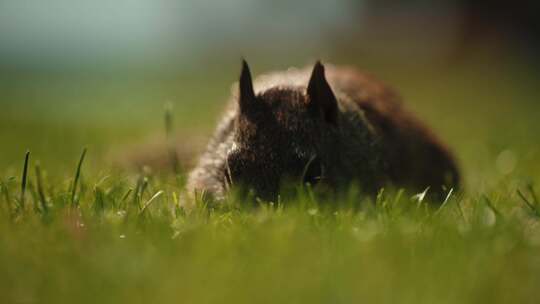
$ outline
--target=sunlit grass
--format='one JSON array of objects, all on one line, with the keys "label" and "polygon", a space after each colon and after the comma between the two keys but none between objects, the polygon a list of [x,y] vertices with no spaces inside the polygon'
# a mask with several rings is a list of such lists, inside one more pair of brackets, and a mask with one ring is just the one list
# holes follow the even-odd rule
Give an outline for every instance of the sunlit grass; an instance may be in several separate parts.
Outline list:
[{"label": "sunlit grass", "polygon": [[[218,205],[196,201],[193,208],[183,208],[185,194],[174,178],[161,178],[157,176],[85,176],[82,171],[76,205],[72,203],[74,179],[48,186],[43,197],[31,190],[24,206],[16,198],[19,178],[2,181],[0,204],[0,289],[6,302],[115,302],[120,301],[149,302],[293,302],[364,301],[412,303],[442,303],[475,302],[486,299],[493,303],[503,303],[513,300],[534,304],[540,277],[540,228],[539,205],[534,187],[520,189],[520,195],[489,193],[477,196],[453,193],[440,208],[429,207],[427,202],[403,192],[381,192],[375,199],[360,199],[354,191],[340,202],[322,201],[306,192],[293,201],[249,206],[233,199]],[[39,182],[38,174],[28,179],[30,189]]]},{"label": "sunlit grass", "polygon": [[[417,70],[414,78],[405,71],[383,71],[383,78],[399,87],[409,107],[426,121],[454,148],[463,170],[466,188],[449,192],[446,200],[433,209],[419,194],[384,189],[374,198],[361,196],[353,189],[336,199],[316,197],[309,189],[300,189],[296,199],[269,203],[245,202],[233,196],[225,204],[212,204],[199,198],[189,199],[184,191],[185,168],[178,164],[172,138],[191,132],[210,133],[227,96],[232,77],[216,77],[211,87],[208,80],[189,81],[157,80],[144,86],[140,83],[96,93],[97,86],[81,88],[93,103],[79,101],[75,92],[54,104],[55,92],[40,102],[23,102],[32,95],[22,89],[42,90],[47,86],[21,85],[22,90],[2,96],[0,118],[0,293],[1,303],[208,303],[212,302],[253,303],[538,303],[540,280],[540,153],[536,83],[524,82],[528,70],[463,66],[444,70]],[[145,168],[135,170],[113,167],[109,152],[144,143],[149,137],[164,141],[170,167],[160,170]],[[167,100],[176,106],[167,108],[165,129],[163,125],[163,107]]]}]

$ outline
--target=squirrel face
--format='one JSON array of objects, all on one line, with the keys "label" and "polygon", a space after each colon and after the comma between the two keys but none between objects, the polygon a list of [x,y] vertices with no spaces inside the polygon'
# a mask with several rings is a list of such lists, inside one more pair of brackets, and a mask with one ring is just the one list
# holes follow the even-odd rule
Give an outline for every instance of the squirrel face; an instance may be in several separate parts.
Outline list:
[{"label": "squirrel face", "polygon": [[256,196],[266,200],[275,200],[285,185],[293,186],[302,183],[316,184],[325,180],[326,162],[325,151],[320,147],[325,146],[324,139],[329,137],[329,132],[337,130],[338,114],[337,102],[333,93],[325,78],[323,65],[316,63],[307,87],[274,87],[258,94],[254,93],[252,80],[248,65],[244,62],[239,84],[238,110],[233,135],[233,143],[227,153],[224,171],[225,182],[229,185],[239,186],[244,189],[254,191]]}]

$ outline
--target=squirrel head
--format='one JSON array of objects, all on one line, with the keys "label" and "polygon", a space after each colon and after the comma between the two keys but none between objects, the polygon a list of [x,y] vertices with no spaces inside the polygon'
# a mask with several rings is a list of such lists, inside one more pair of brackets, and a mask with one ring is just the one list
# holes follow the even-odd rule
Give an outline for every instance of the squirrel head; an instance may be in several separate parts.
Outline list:
[{"label": "squirrel head", "polygon": [[326,156],[329,144],[326,142],[338,128],[338,106],[336,98],[326,79],[324,66],[319,62],[315,64],[308,82],[303,87],[286,86],[272,87],[256,94],[253,87],[252,76],[248,65],[244,60],[239,82],[238,107],[232,146],[227,153],[224,171],[226,182],[233,185],[240,185],[243,189],[253,190],[256,196],[266,200],[275,200],[285,184],[294,185],[301,183],[317,184],[325,179]]}]

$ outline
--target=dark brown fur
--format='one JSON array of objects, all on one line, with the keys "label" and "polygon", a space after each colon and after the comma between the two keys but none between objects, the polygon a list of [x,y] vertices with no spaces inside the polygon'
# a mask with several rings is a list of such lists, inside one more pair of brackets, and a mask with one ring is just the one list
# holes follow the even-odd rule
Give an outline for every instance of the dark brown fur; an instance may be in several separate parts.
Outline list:
[{"label": "dark brown fur", "polygon": [[191,192],[208,192],[218,199],[224,198],[231,185],[240,185],[252,189],[259,197],[269,200],[275,200],[285,181],[296,181],[322,185],[335,190],[357,183],[366,193],[376,193],[381,187],[389,185],[420,191],[428,187],[432,193],[443,194],[443,186],[447,189],[456,187],[459,182],[458,170],[452,156],[444,145],[422,124],[414,117],[403,109],[400,98],[389,88],[379,81],[352,68],[330,66],[326,69],[318,62],[314,68],[301,70],[294,69],[260,76],[253,86],[248,66],[244,61],[239,88],[206,151],[189,177],[187,189]]}]

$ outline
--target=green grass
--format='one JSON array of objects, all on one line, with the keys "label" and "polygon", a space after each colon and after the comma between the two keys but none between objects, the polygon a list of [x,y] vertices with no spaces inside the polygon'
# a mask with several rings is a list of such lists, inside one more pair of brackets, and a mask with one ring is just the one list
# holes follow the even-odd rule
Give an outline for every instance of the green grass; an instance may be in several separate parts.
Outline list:
[{"label": "green grass", "polygon": [[[502,65],[465,64],[443,69],[415,69],[413,78],[408,70],[370,68],[400,88],[410,108],[430,124],[454,148],[464,172],[466,191],[452,193],[441,208],[431,209],[411,193],[382,191],[376,199],[359,197],[353,189],[337,201],[323,201],[304,189],[294,201],[253,206],[233,198],[225,205],[210,205],[197,201],[193,209],[182,208],[187,199],[183,189],[183,177],[175,178],[176,165],[165,171],[119,169],[112,167],[109,152],[153,137],[162,140],[187,132],[210,133],[222,104],[215,102],[226,98],[231,77],[215,77],[213,86],[205,87],[205,79],[186,81],[184,77],[154,80],[144,84],[127,81],[111,87],[73,80],[85,94],[81,96],[53,85],[52,89],[33,80],[14,82],[1,97],[0,128],[0,302],[9,303],[375,303],[537,303],[540,296],[540,150],[538,116],[540,109],[534,71],[526,66]],[[162,118],[167,99],[175,105],[174,110],[168,109],[165,129]],[[47,97],[40,102],[29,100],[31,91]]]}]

